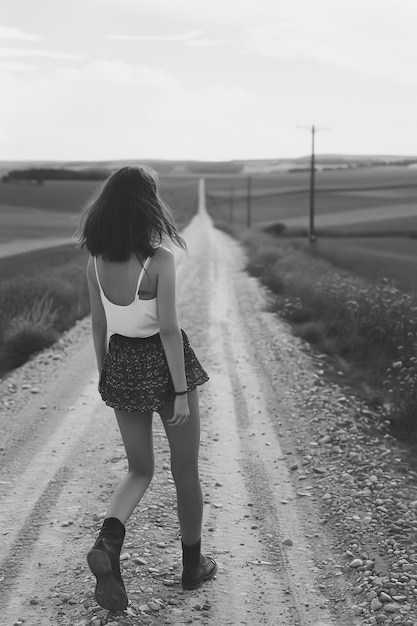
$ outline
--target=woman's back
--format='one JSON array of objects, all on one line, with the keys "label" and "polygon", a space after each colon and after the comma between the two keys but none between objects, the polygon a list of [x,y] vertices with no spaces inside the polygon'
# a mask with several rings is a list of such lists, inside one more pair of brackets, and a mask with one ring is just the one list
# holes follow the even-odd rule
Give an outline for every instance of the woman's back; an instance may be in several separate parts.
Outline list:
[{"label": "woman's back", "polygon": [[160,332],[157,299],[158,273],[166,255],[172,252],[161,246],[155,251],[153,256],[141,261],[134,254],[125,262],[104,261],[101,255],[94,258],[95,271],[101,299],[105,311],[108,330],[108,334],[117,334],[129,337],[148,337]]},{"label": "woman's back", "polygon": [[[158,264],[151,261],[142,276],[138,291],[137,292],[138,282],[146,259],[140,259],[135,255],[131,255],[130,259],[124,262],[120,262],[104,261],[102,257],[98,256],[96,260],[99,279],[102,289],[107,299],[116,306],[128,306],[132,304],[139,295],[139,300],[151,300],[156,297],[157,287],[157,270]],[[153,256],[150,260],[154,260]]]}]

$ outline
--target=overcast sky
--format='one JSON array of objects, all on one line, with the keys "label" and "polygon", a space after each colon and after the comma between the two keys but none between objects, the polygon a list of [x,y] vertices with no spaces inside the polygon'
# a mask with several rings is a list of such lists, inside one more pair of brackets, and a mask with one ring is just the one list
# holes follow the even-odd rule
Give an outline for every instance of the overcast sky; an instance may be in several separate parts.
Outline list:
[{"label": "overcast sky", "polygon": [[0,159],[94,159],[139,158],[198,159],[267,158],[304,155],[310,151],[310,135],[296,126],[314,124],[331,129],[317,134],[317,153],[417,154],[417,0],[2,0],[0,36]]}]

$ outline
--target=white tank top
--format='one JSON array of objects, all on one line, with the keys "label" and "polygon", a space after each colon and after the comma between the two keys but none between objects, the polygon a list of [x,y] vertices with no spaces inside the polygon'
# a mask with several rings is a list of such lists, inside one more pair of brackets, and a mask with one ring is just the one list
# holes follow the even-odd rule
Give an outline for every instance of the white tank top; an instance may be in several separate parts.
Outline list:
[{"label": "white tank top", "polygon": [[141,300],[138,294],[140,285],[145,271],[149,265],[151,257],[147,258],[144,263],[138,279],[135,295],[135,299],[128,305],[117,305],[111,302],[106,296],[102,288],[97,269],[97,259],[94,257],[95,268],[97,280],[99,287],[101,299],[105,312],[107,324],[107,334],[108,338],[113,334],[119,334],[128,337],[138,337],[142,338],[154,335],[159,332],[159,323],[156,297],[150,300]]}]

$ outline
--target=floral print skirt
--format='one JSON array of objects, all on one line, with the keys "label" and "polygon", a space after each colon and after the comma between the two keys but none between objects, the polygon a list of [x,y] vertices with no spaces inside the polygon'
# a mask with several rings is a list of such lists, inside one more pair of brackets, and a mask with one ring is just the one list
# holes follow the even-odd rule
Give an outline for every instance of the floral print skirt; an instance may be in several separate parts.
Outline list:
[{"label": "floral print skirt", "polygon": [[[150,337],[142,338],[131,338],[116,334],[110,336],[108,352],[105,356],[99,383],[99,392],[104,402],[115,409],[133,412],[157,411],[174,398],[174,388],[161,339],[159,333]],[[187,389],[189,392],[210,379],[201,365],[191,347],[186,333],[182,331]]]}]

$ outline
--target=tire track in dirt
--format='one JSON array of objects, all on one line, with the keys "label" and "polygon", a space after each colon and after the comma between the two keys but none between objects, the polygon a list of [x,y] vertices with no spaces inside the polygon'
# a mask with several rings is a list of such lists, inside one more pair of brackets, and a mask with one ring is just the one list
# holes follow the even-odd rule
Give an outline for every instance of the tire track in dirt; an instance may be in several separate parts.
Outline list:
[{"label": "tire track in dirt", "polygon": [[36,498],[36,502],[31,506],[28,516],[21,527],[14,528],[11,533],[7,528],[3,530],[2,535],[6,538],[1,549],[5,550],[7,556],[2,555],[1,568],[0,572],[3,574],[4,578],[2,582],[2,592],[8,591],[17,577],[21,576],[23,568],[26,567],[26,559],[31,556],[32,550],[39,538],[41,530],[41,526],[49,521],[50,509],[51,504],[56,501],[65,484],[72,478],[72,471],[67,467],[61,466],[46,485],[40,496]]},{"label": "tire track in dirt", "polygon": [[[2,514],[0,518],[0,534],[3,538],[0,567],[0,572],[4,577],[3,587],[8,587],[24,568],[39,535],[42,524],[47,522],[50,512],[64,487],[71,482],[74,468],[73,464],[77,449],[82,441],[94,415],[90,407],[97,403],[96,381],[91,381],[81,392],[79,400],[68,410],[62,406],[60,410],[62,421],[58,419],[48,422],[48,429],[42,428],[44,442],[35,454],[32,438],[32,432],[36,427],[36,423],[32,425],[30,437],[18,439],[15,445],[9,447],[16,457],[11,466],[12,473],[7,486],[3,483],[2,496]],[[27,463],[26,470],[21,468]]]}]

